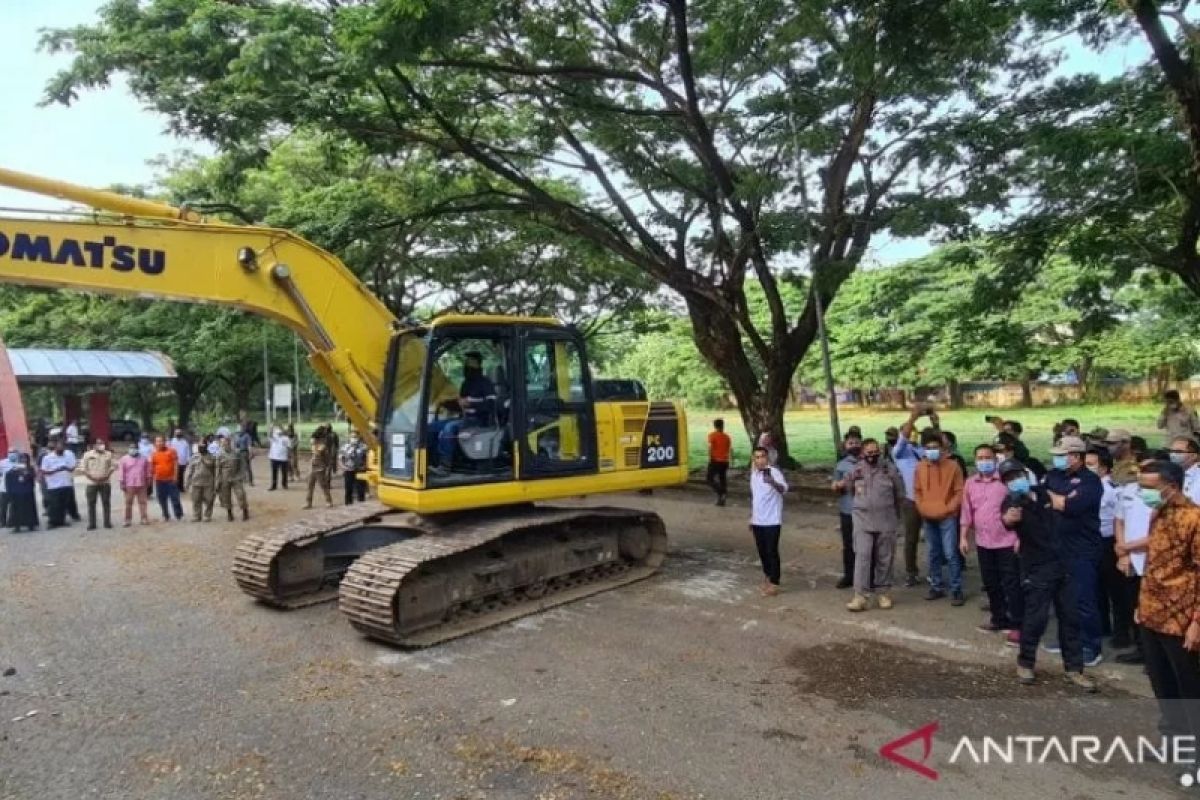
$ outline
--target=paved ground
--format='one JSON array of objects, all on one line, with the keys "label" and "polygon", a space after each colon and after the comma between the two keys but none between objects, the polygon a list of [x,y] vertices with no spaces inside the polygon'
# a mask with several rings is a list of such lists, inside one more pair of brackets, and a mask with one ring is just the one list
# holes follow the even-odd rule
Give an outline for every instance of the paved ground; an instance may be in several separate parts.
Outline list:
[{"label": "paved ground", "polygon": [[[703,494],[682,491],[619,499],[663,514],[672,536],[671,556],[660,577],[427,651],[401,652],[363,640],[327,605],[284,614],[255,605],[237,591],[229,574],[230,553],[247,524],[176,524],[86,533],[81,528],[30,535],[0,534],[0,666],[17,672],[0,680],[0,798],[237,798],[481,798],[600,799],[946,797],[1156,798],[1179,795],[1179,770],[1159,767],[979,766],[950,762],[952,745],[961,735],[1153,733],[1154,715],[1140,671],[1107,664],[1096,671],[1105,684],[1098,698],[1066,691],[1048,658],[1043,686],[1024,690],[1012,681],[1013,651],[973,629],[981,617],[975,597],[962,609],[924,603],[918,590],[899,590],[895,610],[851,616],[835,583],[836,519],[825,504],[792,503],[785,531],[785,594],[761,599],[743,498],[717,510]],[[928,764],[939,772],[937,781],[900,769],[877,754],[886,741],[934,720],[940,724]],[[254,491],[254,526],[301,513],[299,491],[268,493]]]}]

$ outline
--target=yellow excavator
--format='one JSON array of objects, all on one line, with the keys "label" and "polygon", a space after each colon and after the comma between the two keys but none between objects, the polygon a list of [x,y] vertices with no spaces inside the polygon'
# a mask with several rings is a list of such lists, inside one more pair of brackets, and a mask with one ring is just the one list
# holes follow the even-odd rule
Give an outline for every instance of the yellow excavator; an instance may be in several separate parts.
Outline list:
[{"label": "yellow excavator", "polygon": [[687,478],[687,432],[683,410],[675,402],[595,401],[585,343],[577,331],[549,318],[447,315],[425,324],[399,321],[337,258],[286,230],[224,223],[192,210],[0,169],[0,185],[65,200],[90,209],[49,218],[6,211],[0,218],[0,282],[230,306],[267,317],[298,333],[311,363],[372,449],[370,474],[379,502],[333,508],[251,535],[237,546],[232,575],[244,592],[273,607],[292,608],[335,599],[354,627],[371,637],[401,646],[424,647],[645,577],[657,570],[666,555],[666,531],[659,516],[631,508],[544,505],[544,501],[680,484]]}]

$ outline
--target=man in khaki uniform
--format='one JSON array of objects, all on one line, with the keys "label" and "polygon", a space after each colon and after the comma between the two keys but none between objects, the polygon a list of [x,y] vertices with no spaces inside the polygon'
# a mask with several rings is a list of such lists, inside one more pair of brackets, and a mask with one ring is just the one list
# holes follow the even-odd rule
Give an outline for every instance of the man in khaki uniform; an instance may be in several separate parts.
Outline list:
[{"label": "man in khaki uniform", "polygon": [[225,507],[229,521],[234,519],[232,500],[236,497],[244,521],[249,519],[247,500],[243,485],[245,477],[245,461],[240,454],[234,451],[228,437],[220,437],[220,449],[216,457],[216,484],[221,503]]},{"label": "man in khaki uniform", "polygon": [[323,493],[328,507],[332,507],[331,484],[330,478],[332,469],[334,465],[334,453],[328,448],[328,435],[325,426],[319,426],[314,433],[311,442],[311,457],[310,472],[307,483],[307,495],[305,508],[311,510],[314,490],[319,485]]},{"label": "man in khaki uniform", "polygon": [[95,530],[97,526],[96,505],[99,498],[102,507],[104,527],[111,530],[111,476],[116,470],[116,461],[112,453],[108,451],[105,441],[97,440],[91,449],[83,455],[80,465],[87,482],[85,489],[85,494],[88,511],[88,530]]},{"label": "man in khaki uniform", "polygon": [[203,515],[204,521],[211,521],[215,499],[216,469],[216,458],[208,452],[206,447],[202,447],[192,458],[188,465],[185,476],[185,490],[190,490],[193,506],[193,521],[201,521]]},{"label": "man in khaki uniform", "polygon": [[847,606],[849,611],[860,612],[869,609],[871,592],[878,591],[878,608],[890,609],[893,604],[890,595],[893,579],[893,564],[899,526],[906,498],[906,488],[900,473],[895,465],[883,459],[880,444],[874,439],[867,439],[862,444],[861,459],[843,480],[848,494],[852,497],[853,540],[855,557],[853,578],[854,596]]}]

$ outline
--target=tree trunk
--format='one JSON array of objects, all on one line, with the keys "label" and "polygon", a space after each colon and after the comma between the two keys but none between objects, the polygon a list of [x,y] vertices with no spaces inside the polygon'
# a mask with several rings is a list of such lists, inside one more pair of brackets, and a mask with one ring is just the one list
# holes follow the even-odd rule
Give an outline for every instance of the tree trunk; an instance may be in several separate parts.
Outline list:
[{"label": "tree trunk", "polygon": [[190,422],[191,417],[209,382],[205,377],[195,373],[179,370],[173,385],[176,394],[178,417],[177,427],[187,428]]},{"label": "tree trunk", "polygon": [[1082,358],[1079,364],[1075,366],[1076,377],[1079,383],[1081,400],[1086,401],[1093,399],[1095,387],[1092,385],[1094,357],[1087,355]]},{"label": "tree trunk", "polygon": [[950,380],[947,385],[949,399],[951,409],[961,409],[963,406],[963,400],[961,384],[956,380]]},{"label": "tree trunk", "polygon": [[1027,373],[1021,382],[1022,398],[1021,403],[1021,407],[1026,408],[1033,408],[1033,396],[1032,383],[1035,376],[1033,374]]}]

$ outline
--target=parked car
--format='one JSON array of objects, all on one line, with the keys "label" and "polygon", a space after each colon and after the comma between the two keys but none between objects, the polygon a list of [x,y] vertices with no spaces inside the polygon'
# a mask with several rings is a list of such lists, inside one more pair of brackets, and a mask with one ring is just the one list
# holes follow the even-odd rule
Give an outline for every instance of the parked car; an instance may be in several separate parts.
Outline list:
[{"label": "parked car", "polygon": [[[142,433],[142,428],[135,420],[108,420],[108,441],[137,441]],[[79,434],[87,444],[91,444],[91,428],[87,425],[79,425]]]}]

